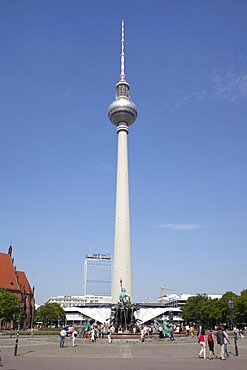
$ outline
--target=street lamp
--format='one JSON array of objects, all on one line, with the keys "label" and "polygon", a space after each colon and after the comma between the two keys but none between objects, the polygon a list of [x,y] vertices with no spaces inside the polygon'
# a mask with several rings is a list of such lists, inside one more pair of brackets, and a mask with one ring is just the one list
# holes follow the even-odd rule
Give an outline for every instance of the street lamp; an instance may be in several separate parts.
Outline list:
[{"label": "street lamp", "polygon": [[230,310],[231,317],[230,321],[231,325],[231,331],[233,328],[233,311],[234,303],[232,299],[230,298],[228,301],[228,306]]},{"label": "street lamp", "polygon": [[20,331],[21,327],[21,322],[22,314],[22,310],[24,307],[25,303],[23,299],[23,297],[19,303],[19,323],[18,328]]},{"label": "street lamp", "polygon": [[20,303],[19,301],[19,322],[18,329],[16,335],[16,339],[14,352],[14,356],[17,356],[18,351],[18,347],[19,333],[21,326],[21,318],[22,310],[25,304],[22,296]]},{"label": "street lamp", "polygon": [[[236,330],[236,328],[234,328],[233,336],[234,336],[235,353],[235,356],[239,356],[238,348],[237,343],[238,338],[238,334]],[[233,329],[233,313],[234,301],[231,299],[229,299],[228,302],[228,306],[230,310],[231,314],[231,329]]]}]

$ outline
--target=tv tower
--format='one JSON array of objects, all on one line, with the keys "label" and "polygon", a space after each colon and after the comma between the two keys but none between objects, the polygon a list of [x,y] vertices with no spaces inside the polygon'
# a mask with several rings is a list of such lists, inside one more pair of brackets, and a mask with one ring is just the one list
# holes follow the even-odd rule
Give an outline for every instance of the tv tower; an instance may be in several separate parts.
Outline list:
[{"label": "tv tower", "polygon": [[118,143],[117,170],[116,197],[115,229],[114,252],[113,280],[112,285],[112,303],[118,303],[121,286],[126,289],[126,292],[132,300],[133,295],[132,288],[132,273],[131,252],[130,229],[129,194],[128,165],[128,138],[129,126],[134,123],[137,116],[137,111],[136,106],[131,100],[129,96],[129,91],[130,87],[125,78],[125,58],[124,47],[125,43],[124,36],[124,20],[122,20],[121,58],[121,67],[120,80],[116,85],[116,97],[109,107],[108,112],[108,116],[112,124],[117,127]]}]

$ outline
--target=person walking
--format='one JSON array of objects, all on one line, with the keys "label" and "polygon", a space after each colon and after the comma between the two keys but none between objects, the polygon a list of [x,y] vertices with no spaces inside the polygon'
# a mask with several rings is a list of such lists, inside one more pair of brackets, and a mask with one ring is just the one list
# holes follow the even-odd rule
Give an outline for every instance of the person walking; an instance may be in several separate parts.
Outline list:
[{"label": "person walking", "polygon": [[91,330],[91,338],[92,342],[96,342],[96,330],[94,326],[93,326]]},{"label": "person walking", "polygon": [[170,325],[169,330],[169,336],[168,340],[170,341],[174,341],[175,340],[174,337],[173,325]]},{"label": "person walking", "polygon": [[144,342],[145,340],[145,335],[146,333],[144,327],[142,327],[140,332],[140,336],[141,336],[140,342]]},{"label": "person walking", "polygon": [[76,330],[74,330],[71,335],[72,341],[72,346],[75,347],[76,338],[78,334]]},{"label": "person walking", "polygon": [[227,346],[228,342],[230,345],[230,343],[227,332],[226,327],[223,332],[224,336],[224,356],[225,358],[229,357],[229,355]]},{"label": "person walking", "polygon": [[[200,350],[198,356],[199,358],[203,358],[206,359],[206,350],[205,337],[205,333],[203,329],[201,329],[201,333],[200,331],[198,338],[198,342],[200,345]],[[201,356],[203,353],[203,357]]]},{"label": "person walking", "polygon": [[65,336],[66,338],[67,333],[65,329],[63,329],[61,330],[59,336],[60,334],[60,348],[64,348]]},{"label": "person walking", "polygon": [[112,341],[112,334],[114,331],[115,330],[113,326],[109,326],[111,327],[109,328],[107,333],[108,339],[108,343],[111,343]]},{"label": "person walking", "polygon": [[212,329],[209,329],[207,336],[207,342],[209,349],[209,360],[213,359],[214,357],[215,359],[214,346],[214,339],[215,341],[214,335],[212,331]]},{"label": "person walking", "polygon": [[191,327],[187,324],[185,327],[186,333],[186,337],[189,336],[190,328]]},{"label": "person walking", "polygon": [[239,329],[235,326],[234,325],[233,330],[234,341],[235,351],[235,356],[239,356],[238,346],[237,343],[239,336]]},{"label": "person walking", "polygon": [[224,333],[222,329],[223,328],[219,326],[217,330],[216,336],[217,340],[217,342],[220,346],[220,358],[221,360],[225,360],[224,353]]}]

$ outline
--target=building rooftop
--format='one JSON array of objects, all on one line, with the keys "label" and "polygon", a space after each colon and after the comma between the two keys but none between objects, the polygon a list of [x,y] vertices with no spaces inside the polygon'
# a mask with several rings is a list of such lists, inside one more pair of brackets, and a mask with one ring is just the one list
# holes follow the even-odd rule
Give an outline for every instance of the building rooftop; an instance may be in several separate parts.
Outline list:
[{"label": "building rooftop", "polygon": [[1,253],[0,254],[0,288],[12,291],[19,291],[19,287],[17,279],[15,272],[15,269],[13,265],[12,260],[9,254]]},{"label": "building rooftop", "polygon": [[21,291],[25,293],[26,292],[33,293],[33,291],[30,285],[26,275],[25,272],[21,271],[16,271],[17,278],[20,288]]}]

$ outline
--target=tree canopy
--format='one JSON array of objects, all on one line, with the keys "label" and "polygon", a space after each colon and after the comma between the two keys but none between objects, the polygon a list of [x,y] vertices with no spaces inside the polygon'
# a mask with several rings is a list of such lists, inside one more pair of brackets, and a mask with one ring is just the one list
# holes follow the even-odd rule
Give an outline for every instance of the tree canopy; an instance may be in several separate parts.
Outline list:
[{"label": "tree canopy", "polygon": [[36,314],[36,321],[41,321],[46,327],[49,325],[58,325],[58,321],[63,320],[65,320],[66,317],[64,309],[57,303],[48,303],[46,304],[41,306],[37,309]]},{"label": "tree canopy", "polygon": [[[247,289],[242,291],[240,296],[230,291],[226,292],[221,299],[211,299],[206,295],[196,295],[189,298],[187,302],[182,308],[182,315],[183,319],[187,322],[195,322],[212,327],[220,323],[230,323],[233,318],[235,324],[247,324]],[[232,313],[229,305],[230,299],[233,303]]]},{"label": "tree canopy", "polygon": [[2,322],[3,318],[6,322],[11,322],[12,318],[13,320],[13,315],[18,315],[19,311],[19,303],[18,298],[15,294],[11,293],[8,292],[4,290],[0,290],[0,318]]}]

